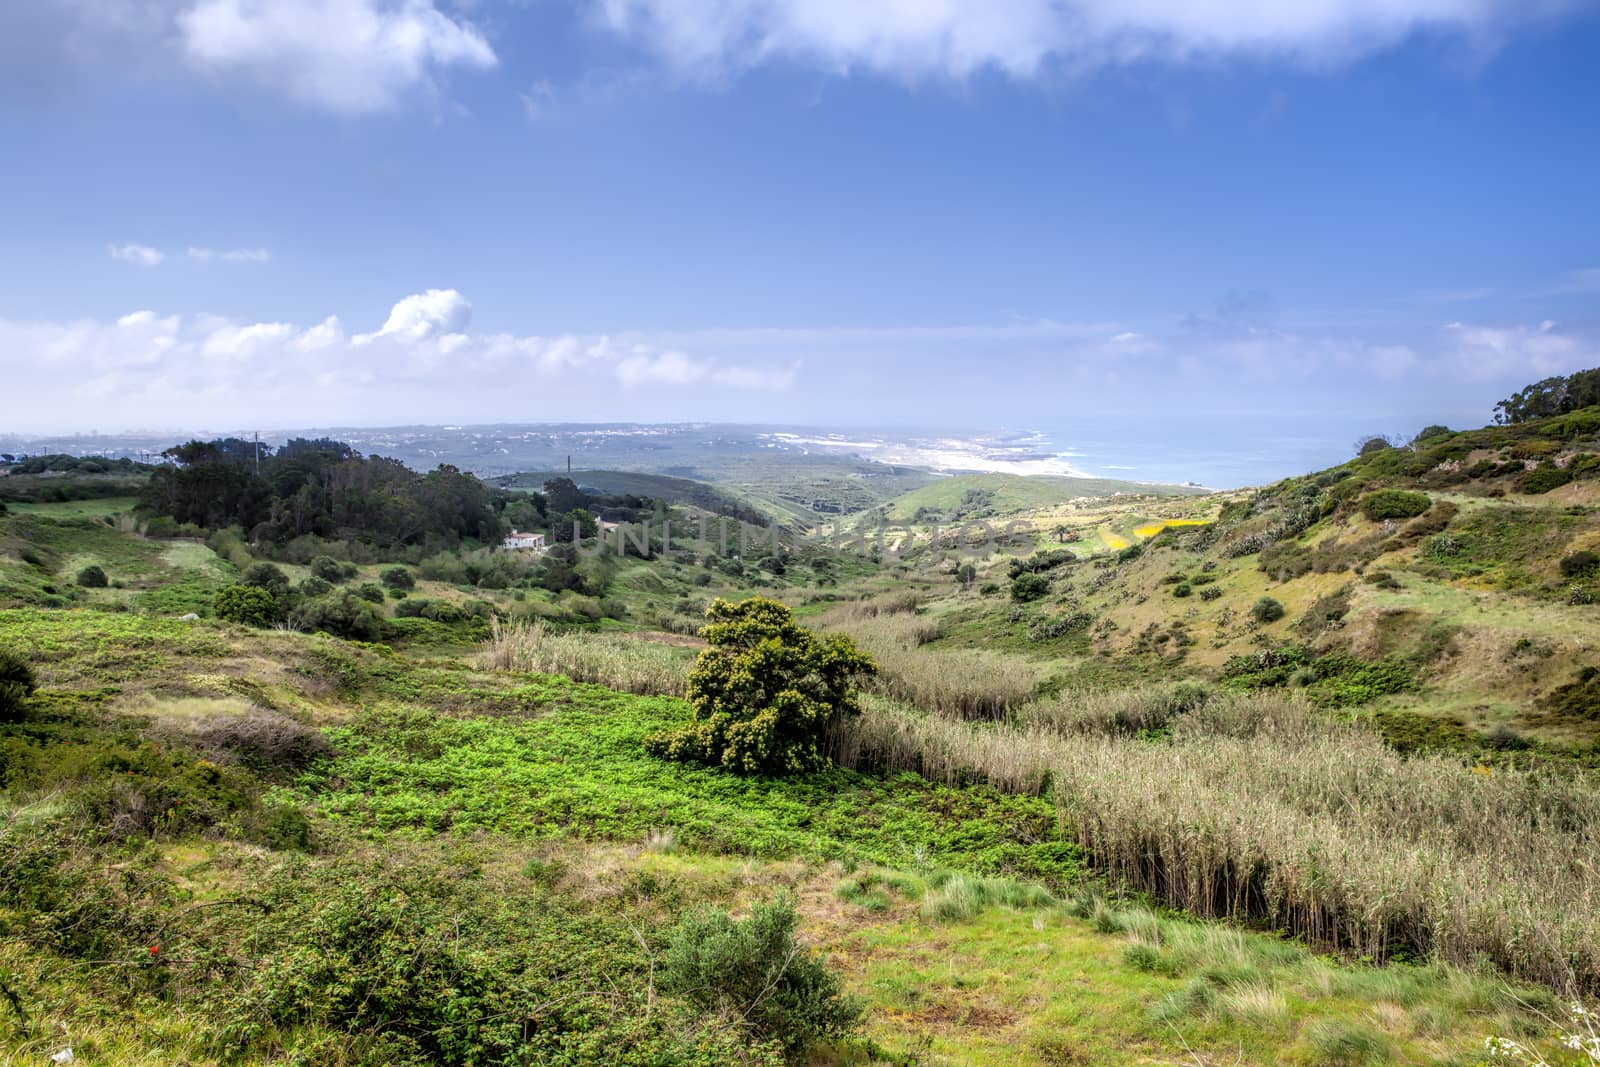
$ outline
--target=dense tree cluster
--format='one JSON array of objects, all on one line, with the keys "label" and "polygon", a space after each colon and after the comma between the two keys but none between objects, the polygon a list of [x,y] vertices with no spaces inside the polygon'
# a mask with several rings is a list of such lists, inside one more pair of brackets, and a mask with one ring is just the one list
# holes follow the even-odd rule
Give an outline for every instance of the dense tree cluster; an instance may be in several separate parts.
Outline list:
[{"label": "dense tree cluster", "polygon": [[1495,410],[1495,420],[1499,425],[1514,424],[1563,414],[1600,403],[1600,367],[1576,372],[1569,376],[1553,376],[1528,386],[1497,404]]},{"label": "dense tree cluster", "polygon": [[247,531],[251,540],[282,542],[307,534],[336,539],[359,540],[381,547],[437,542],[451,545],[467,537],[489,542],[501,537],[507,525],[500,514],[505,495],[449,465],[421,475],[394,459],[362,456],[345,443],[324,439],[293,439],[279,449],[235,438],[207,442],[193,441],[167,451],[174,464],[156,469],[141,499],[146,510],[209,529],[237,526]]}]

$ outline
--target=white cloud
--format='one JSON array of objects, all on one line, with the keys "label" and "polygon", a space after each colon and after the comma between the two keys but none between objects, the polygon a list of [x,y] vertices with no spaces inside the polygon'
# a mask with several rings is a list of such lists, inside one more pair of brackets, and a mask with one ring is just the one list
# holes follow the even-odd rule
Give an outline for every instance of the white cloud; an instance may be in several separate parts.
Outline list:
[{"label": "white cloud", "polygon": [[1565,332],[1557,322],[1547,320],[1535,325],[1491,326],[1453,322],[1443,328],[1450,346],[1441,358],[1462,374],[1474,380],[1489,380],[1517,370],[1530,379],[1573,370],[1580,361],[1591,366],[1600,356],[1594,345],[1575,335]]},{"label": "white cloud", "polygon": [[158,249],[135,243],[108,246],[109,254],[113,257],[143,267],[152,267],[160,264],[165,258],[165,254]]},{"label": "white cloud", "polygon": [[394,305],[384,325],[376,333],[357,335],[354,339],[355,343],[364,344],[381,337],[390,337],[418,341],[464,331],[471,318],[471,303],[457,290],[429,289],[423,293],[405,297]]},{"label": "white cloud", "polygon": [[1547,16],[1575,5],[1564,0],[1520,3],[1506,0],[1094,0],[609,0],[593,0],[603,25],[640,41],[682,72],[700,76],[740,70],[773,60],[802,63],[840,74],[862,71],[911,80],[939,77],[959,79],[992,69],[1018,79],[1031,79],[1054,67],[1067,70],[1151,59],[1187,61],[1231,55],[1281,57],[1314,64],[1345,60],[1389,46],[1420,30],[1439,30],[1482,37],[1513,21]]},{"label": "white cloud", "polygon": [[496,66],[497,55],[475,27],[441,13],[430,0],[201,0],[175,17],[179,48],[190,66],[218,76],[239,76],[304,104],[344,115],[361,115],[392,109],[410,92],[434,90],[438,76],[448,68],[487,69]]},{"label": "white cloud", "polygon": [[795,381],[795,366],[766,369],[699,356],[634,335],[618,341],[606,336],[470,334],[471,304],[456,290],[433,289],[398,300],[380,329],[351,335],[336,316],[307,327],[283,322],[249,322],[208,315],[162,315],[144,308],[109,321],[21,322],[0,319],[0,377],[13,387],[0,392],[0,424],[37,427],[58,419],[103,424],[109,419],[184,425],[215,424],[214,420],[347,421],[366,411],[394,412],[401,403],[413,418],[446,418],[474,412],[508,416],[530,397],[556,406],[541,413],[558,417],[581,395],[604,411],[613,406],[619,382],[635,392],[644,408],[654,411],[665,390],[694,400],[695,388],[770,392],[787,388]]},{"label": "white cloud", "polygon": [[263,263],[269,261],[271,257],[270,252],[264,248],[239,248],[224,250],[190,246],[187,250],[187,254],[190,259],[203,263],[218,261],[228,263]]},{"label": "white cloud", "polygon": [[630,388],[659,384],[685,385],[704,380],[711,371],[709,363],[693,360],[680,351],[653,352],[643,345],[635,347],[633,353],[616,365],[616,375],[623,385]]}]

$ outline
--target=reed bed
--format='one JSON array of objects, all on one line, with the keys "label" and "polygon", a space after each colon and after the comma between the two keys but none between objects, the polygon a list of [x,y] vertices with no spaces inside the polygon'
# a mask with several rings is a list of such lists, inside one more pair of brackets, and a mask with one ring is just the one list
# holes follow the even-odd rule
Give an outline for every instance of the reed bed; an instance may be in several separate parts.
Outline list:
[{"label": "reed bed", "polygon": [[690,649],[611,634],[557,634],[541,620],[503,622],[497,619],[492,621],[491,637],[479,661],[484,668],[511,672],[556,674],[634,694],[682,696],[695,653]]},{"label": "reed bed", "polygon": [[942,628],[939,620],[915,613],[914,593],[898,598],[884,598],[841,606],[817,619],[817,626],[847,633],[878,663],[878,673],[864,684],[868,691],[939,714],[964,719],[1001,720],[1034,699],[1045,674],[1030,661],[975,649],[926,649],[921,647],[941,637]]},{"label": "reed bed", "polygon": [[1591,993],[1600,990],[1600,796],[1589,783],[1546,773],[1472,769],[1442,757],[1400,757],[1364,728],[1327,721],[1301,702],[1279,698],[1229,697],[1209,700],[1177,716],[1167,740],[1054,728],[1046,723],[978,724],[926,716],[874,700],[833,738],[834,755],[847,766],[912,771],[953,785],[982,781],[1004,790],[1050,795],[1087,856],[1116,881],[1199,915],[1261,921],[1358,956],[1383,960],[1401,952],[1469,966],[1486,960],[1510,975]]}]

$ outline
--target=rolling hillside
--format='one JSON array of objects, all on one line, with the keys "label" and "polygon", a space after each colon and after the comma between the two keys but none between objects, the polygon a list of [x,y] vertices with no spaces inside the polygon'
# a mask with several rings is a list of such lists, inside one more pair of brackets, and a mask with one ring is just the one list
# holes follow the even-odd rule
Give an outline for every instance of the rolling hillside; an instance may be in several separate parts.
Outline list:
[{"label": "rolling hillside", "polygon": [[885,515],[890,521],[903,522],[930,520],[936,515],[947,521],[1008,515],[1027,510],[1051,507],[1082,498],[1100,498],[1124,495],[1165,497],[1201,495],[1205,490],[1179,486],[1154,485],[1106,479],[985,473],[944,477],[895,498],[886,505]]}]

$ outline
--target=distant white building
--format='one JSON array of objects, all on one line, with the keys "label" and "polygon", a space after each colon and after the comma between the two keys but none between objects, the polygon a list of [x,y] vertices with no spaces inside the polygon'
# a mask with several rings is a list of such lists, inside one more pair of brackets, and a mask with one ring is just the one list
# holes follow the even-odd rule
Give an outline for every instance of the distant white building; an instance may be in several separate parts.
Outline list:
[{"label": "distant white building", "polygon": [[541,533],[531,533],[512,530],[508,536],[503,539],[502,546],[505,550],[515,550],[532,551],[536,553],[543,552],[546,548],[545,535]]}]

